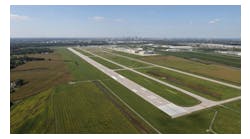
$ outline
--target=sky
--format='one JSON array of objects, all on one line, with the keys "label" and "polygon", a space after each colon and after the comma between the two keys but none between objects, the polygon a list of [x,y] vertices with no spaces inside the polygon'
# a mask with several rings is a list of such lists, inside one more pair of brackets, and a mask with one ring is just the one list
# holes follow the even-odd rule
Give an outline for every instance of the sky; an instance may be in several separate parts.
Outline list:
[{"label": "sky", "polygon": [[217,6],[213,5],[209,6],[148,6],[33,6],[18,6],[12,5],[10,8],[10,24],[11,28],[10,30],[12,38],[21,37],[68,37],[72,38],[77,37],[135,37],[165,38],[241,38],[241,9],[239,5],[223,6]]}]

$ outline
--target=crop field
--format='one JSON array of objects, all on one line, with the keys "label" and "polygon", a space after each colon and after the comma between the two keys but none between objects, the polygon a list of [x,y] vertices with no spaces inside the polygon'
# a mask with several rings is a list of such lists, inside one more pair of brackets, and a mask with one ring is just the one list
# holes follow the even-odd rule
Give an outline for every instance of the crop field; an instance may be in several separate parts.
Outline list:
[{"label": "crop field", "polygon": [[138,74],[131,71],[125,70],[121,70],[123,71],[118,71],[118,73],[139,84],[150,90],[155,93],[172,102],[178,105],[183,106],[192,106],[200,103],[199,102],[199,101],[194,98],[183,93],[166,86],[150,79],[142,76]]},{"label": "crop field", "polygon": [[12,107],[11,106],[10,119],[10,127],[11,133],[45,133],[47,129],[47,125],[51,119],[47,118],[48,113],[49,97],[51,93],[51,90],[48,90],[41,93],[32,96],[25,99],[20,103],[19,104]]},{"label": "crop field", "polygon": [[17,89],[16,88],[15,92],[11,93],[11,100],[14,101],[22,99],[46,90],[56,85],[67,82],[71,80],[71,76],[69,72],[65,63],[71,61],[66,61],[62,60],[60,54],[56,51],[57,52],[46,54],[31,54],[27,56],[37,57],[44,58],[47,60],[41,61],[35,61],[29,62],[23,65],[19,66],[11,71],[10,76],[10,80],[13,81],[18,79],[22,79],[26,81],[28,83]]},{"label": "crop field", "polygon": [[[38,93],[38,94],[28,98],[12,107],[11,112],[11,133],[157,133],[151,128],[145,122],[125,106],[101,85],[98,85],[98,81],[92,81],[98,76],[100,80],[113,80],[111,79],[107,79],[103,73],[99,71],[95,74],[86,73],[88,76],[78,74],[81,66],[87,69],[94,68],[85,62],[78,57],[74,57],[75,55],[63,48],[56,50],[61,54],[63,54],[64,60],[70,60],[74,61],[66,64],[68,65],[74,81],[79,81],[81,78],[83,82],[77,82],[73,84],[61,84],[47,91]],[[74,64],[78,59],[82,61],[78,64]],[[29,115],[31,111],[33,114]]]},{"label": "crop field", "polygon": [[225,65],[234,67],[239,68],[241,67],[241,59],[240,57],[232,56],[225,55],[212,53],[198,52],[161,52],[161,54],[166,55],[170,55],[179,57],[195,61],[203,63],[211,64],[212,63],[224,64]]},{"label": "crop field", "polygon": [[[209,129],[212,119],[216,117],[212,127],[214,132],[219,133],[240,133],[240,101],[231,102],[223,105],[195,112],[185,116],[173,119],[131,91],[78,57],[65,48],[60,48],[55,51],[60,56],[58,61],[62,61],[64,67],[63,72],[67,71],[69,78],[62,83],[48,87],[47,89],[24,99],[18,103],[11,107],[11,133],[160,133],[212,133]],[[67,83],[72,80],[71,84]],[[30,74],[25,75],[30,77]],[[152,86],[157,88],[157,85]],[[215,117],[215,111],[217,114]]]},{"label": "crop field", "polygon": [[[12,129],[11,133],[140,133],[133,124],[124,116],[120,110],[116,108],[103,92],[99,89],[96,86],[93,82],[87,82],[71,85],[61,85],[52,90],[46,91],[26,100],[21,104],[14,108],[13,109],[11,115],[11,125]],[[32,116],[30,115],[30,111],[32,112]],[[142,124],[137,121],[137,124]]]},{"label": "crop field", "polygon": [[92,82],[85,82],[87,83],[82,83],[71,85],[67,85],[61,86],[55,90],[55,93],[53,97],[53,106],[54,106],[53,110],[55,117],[55,133],[139,133],[133,125],[116,107],[112,102],[108,100],[107,96]]},{"label": "crop field", "polygon": [[238,69],[226,66],[215,64],[206,64],[185,59],[173,56],[147,56],[149,57],[144,57],[140,58],[141,60],[156,64],[163,66],[175,68],[180,70],[196,74],[201,75],[212,78],[216,79],[230,83],[237,85],[240,85],[241,83],[241,73],[240,69]]},{"label": "crop field", "polygon": [[240,96],[240,90],[232,88],[218,84],[204,80],[196,78],[181,74],[165,69],[159,68],[155,68],[139,69],[137,70],[146,74],[159,79],[170,84],[172,84],[184,89],[192,92],[201,96],[205,97],[209,99],[216,100],[222,100],[237,96]]}]

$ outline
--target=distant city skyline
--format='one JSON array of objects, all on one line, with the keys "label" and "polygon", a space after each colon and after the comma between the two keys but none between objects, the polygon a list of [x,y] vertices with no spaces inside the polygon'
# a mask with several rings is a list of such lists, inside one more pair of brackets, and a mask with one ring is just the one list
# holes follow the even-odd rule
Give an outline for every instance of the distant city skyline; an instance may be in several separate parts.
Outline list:
[{"label": "distant city skyline", "polygon": [[38,38],[40,37],[45,38],[55,37],[68,38],[83,38],[110,37],[114,38],[129,37],[161,38],[241,38],[241,9],[239,5],[231,6],[191,6],[185,5],[187,6],[11,6],[10,16],[11,22],[11,38],[22,38],[26,37],[31,38],[33,37]]}]

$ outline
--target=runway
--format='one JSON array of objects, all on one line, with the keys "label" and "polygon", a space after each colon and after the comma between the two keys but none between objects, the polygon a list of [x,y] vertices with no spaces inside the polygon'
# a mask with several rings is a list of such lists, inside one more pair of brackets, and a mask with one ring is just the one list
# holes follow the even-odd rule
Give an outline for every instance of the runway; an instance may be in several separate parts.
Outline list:
[{"label": "runway", "polygon": [[84,60],[98,69],[121,84],[136,94],[141,97],[145,100],[153,105],[173,118],[181,116],[189,113],[188,111],[181,107],[176,105],[169,101],[156,94],[132,81],[123,76],[108,68],[91,59],[77,51],[71,48],[68,48],[71,52],[75,54]]},{"label": "runway", "polygon": [[190,107],[185,107],[179,106],[165,99],[151,91],[136,83],[119,74],[113,70],[106,67],[88,57],[77,51],[71,48],[68,48],[69,50],[80,57],[84,60],[98,69],[124,86],[145,100],[153,105],[173,118],[179,117],[190,113],[204,109],[211,107],[240,99],[241,99],[241,96],[221,101],[212,101],[182,89],[172,85],[166,83],[139,72],[133,69],[127,67],[118,63],[114,62],[110,60],[85,50],[84,51],[102,59],[122,67],[122,68],[136,72],[136,73],[166,85],[191,96],[201,101],[201,103],[197,105]]}]

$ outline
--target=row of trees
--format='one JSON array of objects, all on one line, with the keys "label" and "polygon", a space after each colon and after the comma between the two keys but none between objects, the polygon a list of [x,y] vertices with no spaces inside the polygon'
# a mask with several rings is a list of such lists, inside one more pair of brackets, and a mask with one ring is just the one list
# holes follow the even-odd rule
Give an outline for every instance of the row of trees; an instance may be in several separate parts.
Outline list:
[{"label": "row of trees", "polygon": [[11,56],[10,65],[10,69],[12,69],[18,66],[27,63],[25,62],[34,61],[41,61],[46,59],[42,58],[32,57],[24,56]]}]

